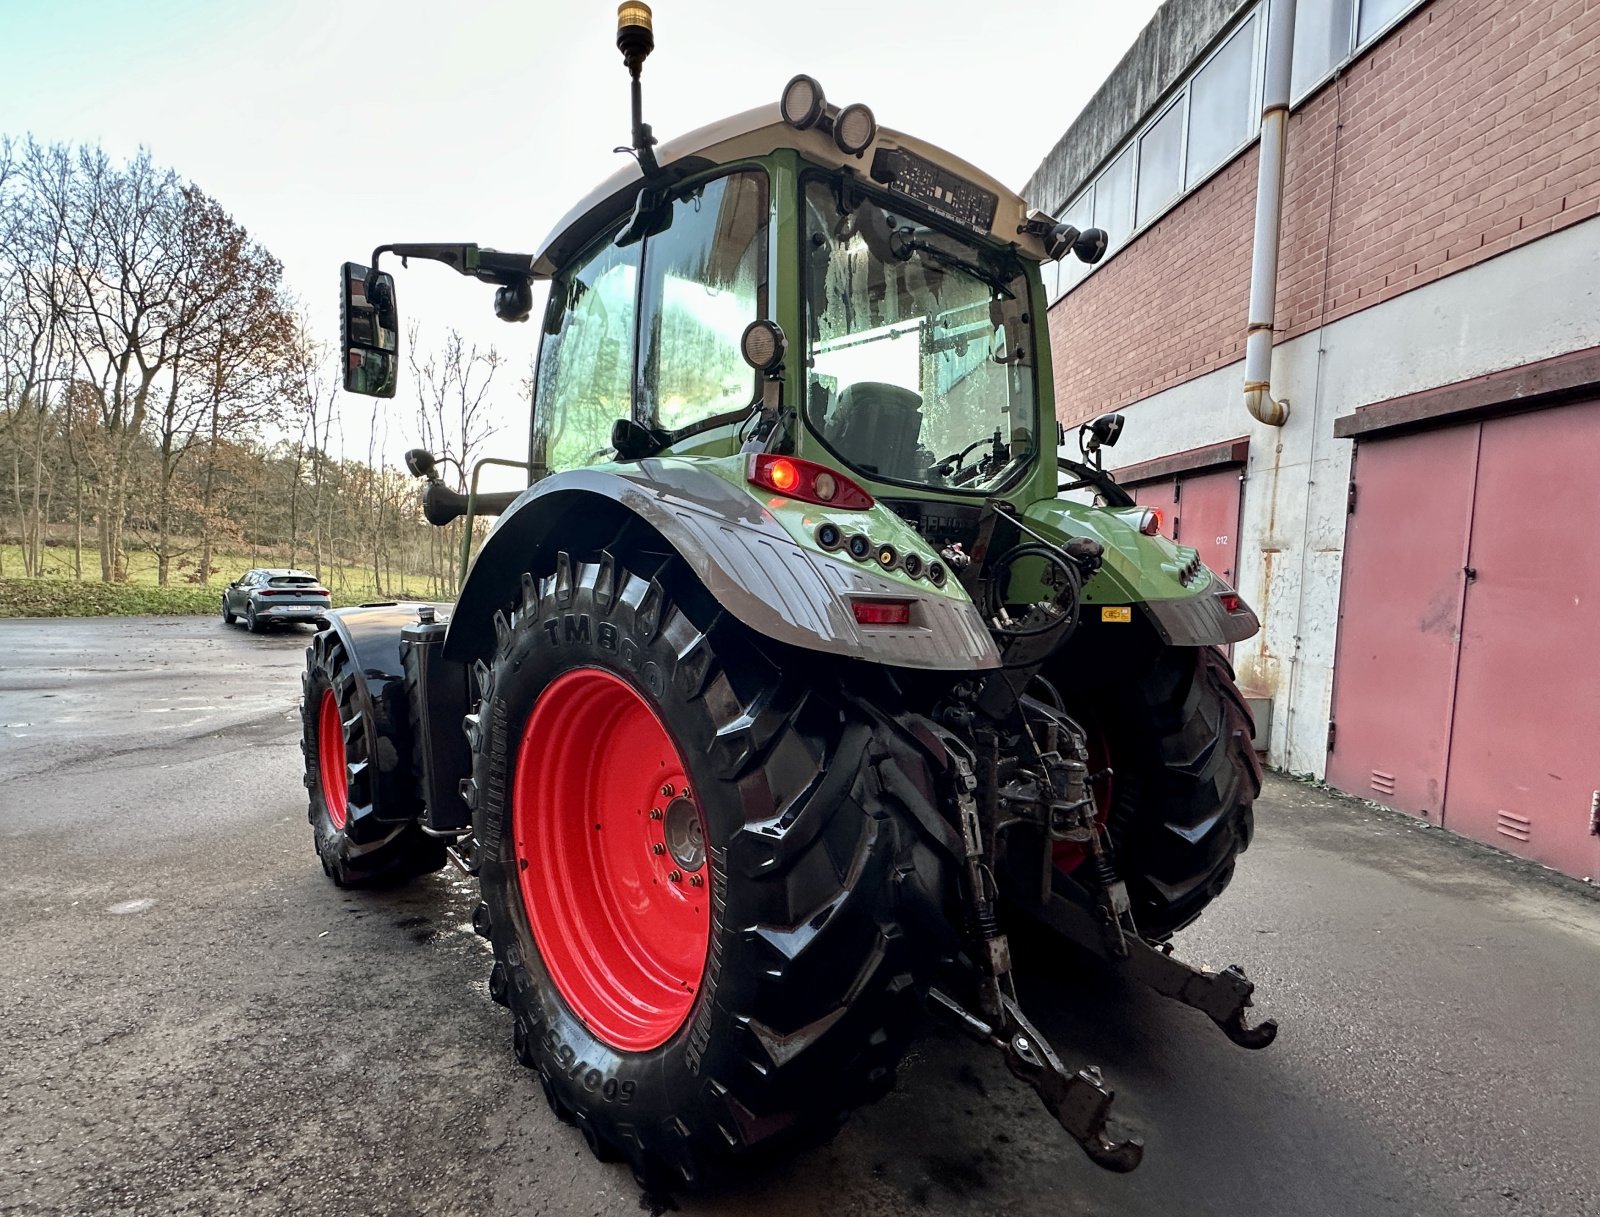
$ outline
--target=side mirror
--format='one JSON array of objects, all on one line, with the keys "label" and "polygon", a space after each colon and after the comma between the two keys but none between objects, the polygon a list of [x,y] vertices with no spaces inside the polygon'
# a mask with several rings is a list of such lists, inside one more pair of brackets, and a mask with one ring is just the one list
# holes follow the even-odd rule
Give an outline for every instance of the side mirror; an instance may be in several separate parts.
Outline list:
[{"label": "side mirror", "polygon": [[390,398],[395,397],[398,362],[398,335],[399,321],[392,276],[355,263],[345,262],[341,272],[341,341],[345,391],[368,396]]}]

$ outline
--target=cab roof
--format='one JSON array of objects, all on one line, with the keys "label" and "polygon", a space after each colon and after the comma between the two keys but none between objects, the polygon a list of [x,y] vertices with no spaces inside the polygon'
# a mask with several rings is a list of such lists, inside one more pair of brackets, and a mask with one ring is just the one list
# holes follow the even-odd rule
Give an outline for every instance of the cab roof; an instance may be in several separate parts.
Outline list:
[{"label": "cab roof", "polygon": [[[900,132],[880,126],[874,141],[859,158],[843,153],[821,129],[797,130],[783,121],[779,104],[773,103],[727,117],[659,145],[656,160],[669,177],[683,178],[729,162],[765,155],[779,148],[793,148],[815,163],[831,167],[848,167],[863,173],[877,148],[902,149],[927,159],[994,194],[998,200],[990,233],[995,239],[1016,245],[1022,253],[1038,261],[1046,258],[1038,238],[1019,232],[1031,210],[1024,199],[982,170],[940,148]],[[568,212],[540,245],[532,268],[539,277],[550,277],[633,202],[644,175],[633,160],[594,189]]]}]

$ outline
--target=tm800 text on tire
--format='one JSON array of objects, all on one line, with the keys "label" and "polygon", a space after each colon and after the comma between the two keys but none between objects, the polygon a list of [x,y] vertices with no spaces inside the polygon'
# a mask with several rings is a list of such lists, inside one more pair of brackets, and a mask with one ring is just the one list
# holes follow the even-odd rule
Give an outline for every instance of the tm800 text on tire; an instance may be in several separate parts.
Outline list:
[{"label": "tm800 text on tire", "polygon": [[889,1088],[915,1009],[913,943],[932,937],[901,924],[933,902],[937,865],[882,788],[885,764],[913,771],[918,764],[825,684],[790,676],[711,601],[675,559],[603,553],[576,562],[562,553],[552,574],[524,578],[521,604],[511,617],[497,616],[494,660],[477,668],[482,701],[468,722],[482,891],[496,959],[490,989],[512,1009],[515,1054],[536,1071],[553,1110],[577,1126],[598,1156],[625,1158],[645,1183],[669,1186],[702,1184],[741,1153],[832,1128],[843,1113]]},{"label": "tm800 text on tire", "polygon": [[321,630],[307,649],[307,667],[302,679],[302,747],[314,844],[325,872],[340,886],[358,886],[402,879],[441,868],[446,860],[443,844],[422,833],[415,820],[420,808],[408,758],[403,706],[392,717],[383,701],[387,687],[400,689],[399,682],[380,683],[374,691],[379,707],[364,705],[349,655],[336,630]]}]

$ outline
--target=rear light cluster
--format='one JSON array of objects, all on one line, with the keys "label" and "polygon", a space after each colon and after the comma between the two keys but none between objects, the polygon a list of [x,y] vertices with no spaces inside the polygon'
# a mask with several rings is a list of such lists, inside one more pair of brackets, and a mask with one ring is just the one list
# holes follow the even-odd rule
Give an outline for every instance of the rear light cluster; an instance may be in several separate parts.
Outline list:
[{"label": "rear light cluster", "polygon": [[868,510],[874,505],[874,500],[865,490],[845,475],[809,461],[767,453],[751,455],[747,481],[793,499],[850,510]]},{"label": "rear light cluster", "polygon": [[[848,510],[868,510],[875,504],[868,492],[844,474],[807,460],[768,453],[751,454],[747,475],[749,483],[793,499]],[[831,552],[841,549],[858,562],[872,561],[884,572],[900,570],[913,579],[925,577],[940,588],[947,580],[947,570],[939,561],[913,553],[902,555],[890,543],[877,544],[862,533],[846,535],[838,525],[824,521],[813,533],[820,547]],[[900,622],[862,622],[866,624],[904,624]]]},{"label": "rear light cluster", "polygon": [[270,588],[258,589],[257,594],[261,596],[311,596],[328,597],[330,593],[322,587],[300,587],[298,588]]},{"label": "rear light cluster", "polygon": [[1239,593],[1232,591],[1218,592],[1218,600],[1225,612],[1231,614],[1247,611],[1247,607]]},{"label": "rear light cluster", "polygon": [[937,587],[942,587],[948,579],[948,572],[940,561],[911,552],[902,555],[892,544],[874,542],[863,533],[847,535],[833,522],[825,522],[816,528],[814,535],[820,547],[828,551],[842,550],[855,560],[861,562],[871,561],[884,573],[899,570],[912,579],[926,578]]}]

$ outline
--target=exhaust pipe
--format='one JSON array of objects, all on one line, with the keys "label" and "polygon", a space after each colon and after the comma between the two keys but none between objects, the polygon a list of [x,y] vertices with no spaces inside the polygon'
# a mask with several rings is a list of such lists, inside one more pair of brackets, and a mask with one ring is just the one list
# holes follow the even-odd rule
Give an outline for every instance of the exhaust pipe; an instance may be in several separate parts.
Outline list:
[{"label": "exhaust pipe", "polygon": [[1282,198],[1290,100],[1296,0],[1278,0],[1271,8],[1260,135],[1257,190],[1245,366],[1244,402],[1253,419],[1270,426],[1283,427],[1289,415],[1289,402],[1271,397],[1271,368],[1281,224]]}]

